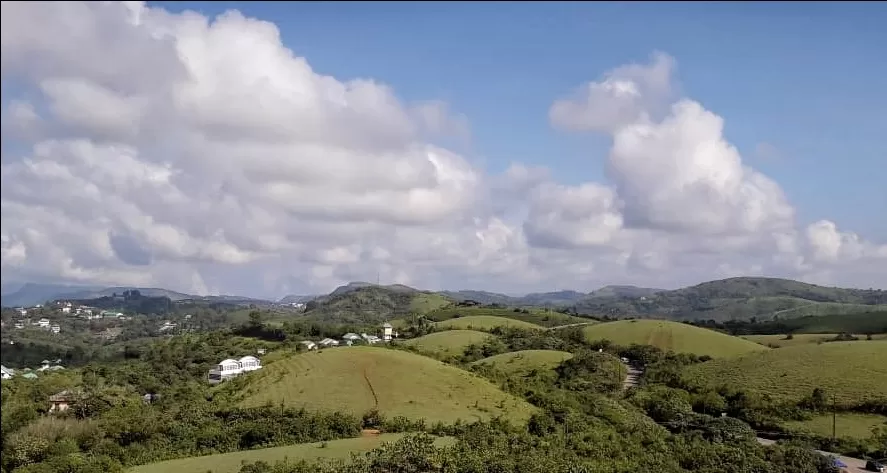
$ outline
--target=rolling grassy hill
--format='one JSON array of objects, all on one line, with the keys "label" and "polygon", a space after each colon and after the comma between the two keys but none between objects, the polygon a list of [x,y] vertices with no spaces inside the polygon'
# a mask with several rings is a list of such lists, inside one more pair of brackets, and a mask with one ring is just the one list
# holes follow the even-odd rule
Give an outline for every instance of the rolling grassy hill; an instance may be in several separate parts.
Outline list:
[{"label": "rolling grassy hill", "polygon": [[[347,459],[354,453],[365,452],[381,446],[383,443],[396,441],[406,434],[391,433],[380,435],[313,443],[291,445],[287,446],[243,451],[170,460],[138,466],[130,469],[128,473],[165,473],[169,472],[182,473],[238,473],[243,463],[250,463],[258,461],[264,461],[270,464],[286,460]],[[452,438],[442,437],[436,440],[435,444],[442,446],[452,442]]]},{"label": "rolling grassy hill", "polygon": [[491,330],[498,327],[503,327],[527,329],[536,329],[540,330],[544,329],[542,326],[514,319],[496,316],[478,315],[450,319],[435,323],[435,327],[440,330]]},{"label": "rolling grassy hill", "polygon": [[[776,347],[780,348],[784,347],[810,344],[823,343],[830,339],[834,338],[837,334],[794,334],[791,339],[786,339],[786,335],[744,335],[740,337],[765,346]],[[872,339],[879,340],[883,340],[887,339],[887,334],[875,334]],[[867,338],[863,335],[854,335],[861,340]]]},{"label": "rolling grassy hill", "polygon": [[465,371],[426,357],[402,351],[374,347],[357,346],[337,348],[291,356],[269,364],[259,372],[252,374],[242,401],[243,406],[256,406],[271,403],[318,410],[337,410],[361,414],[375,407],[386,416],[403,416],[414,419],[425,418],[428,422],[485,419],[499,415],[519,421],[525,420],[533,411],[532,406],[501,391],[486,380]]},{"label": "rolling grassy hill", "polygon": [[410,308],[413,313],[418,314],[425,314],[443,308],[452,304],[452,300],[440,294],[434,293],[417,293],[410,302]]},{"label": "rolling grassy hill", "polygon": [[479,360],[471,364],[489,366],[505,373],[513,375],[522,375],[528,373],[533,370],[550,370],[556,368],[562,362],[573,357],[573,354],[568,352],[552,350],[523,350],[514,352],[504,353]]},{"label": "rolling grassy hill", "polygon": [[442,357],[462,354],[468,345],[481,343],[494,336],[488,333],[471,330],[449,330],[440,332],[434,332],[424,336],[405,341],[404,344],[414,347],[420,351]]},{"label": "rolling grassy hill", "polygon": [[714,331],[700,328],[681,323],[657,320],[625,320],[588,326],[583,329],[586,337],[589,341],[607,339],[619,345],[641,344],[650,345],[666,350],[718,357],[729,357],[751,352],[768,350],[767,348],[753,342]]},{"label": "rolling grassy hill", "polygon": [[866,400],[887,398],[887,341],[857,341],[802,345],[762,351],[728,359],[714,360],[689,367],[686,372],[687,378],[697,383],[715,386],[726,384],[791,400],[798,400],[808,395],[817,387],[823,388],[829,396],[835,395],[838,403],[854,403]]},{"label": "rolling grassy hill", "polygon": [[516,308],[472,307],[449,307],[437,310],[428,313],[427,317],[435,321],[443,321],[459,317],[480,316],[489,316],[507,318],[547,327],[566,325],[577,323],[596,323],[594,319],[572,316],[567,314],[535,308],[528,308],[524,309]]}]

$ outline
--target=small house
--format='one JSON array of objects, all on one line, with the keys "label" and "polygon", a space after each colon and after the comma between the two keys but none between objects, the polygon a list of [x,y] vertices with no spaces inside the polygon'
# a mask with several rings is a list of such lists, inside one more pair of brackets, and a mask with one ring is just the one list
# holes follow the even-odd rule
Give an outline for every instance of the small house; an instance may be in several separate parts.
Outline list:
[{"label": "small house", "polygon": [[346,341],[350,341],[355,342],[353,341],[358,341],[362,338],[358,335],[355,333],[347,333],[341,338]]},{"label": "small house", "polygon": [[315,350],[317,349],[317,345],[313,342],[311,341],[305,340],[300,342],[301,345],[305,346],[307,350]]},{"label": "small house", "polygon": [[209,381],[212,385],[223,381],[237,376],[242,373],[239,361],[232,359],[224,359],[212,369],[208,371],[208,377]]},{"label": "small house", "polygon": [[24,373],[22,376],[22,378],[27,379],[37,379],[38,376],[35,373],[31,372],[27,372],[29,373]]},{"label": "small house", "polygon": [[319,346],[320,345],[324,347],[329,347],[338,346],[339,342],[336,340],[329,338],[325,338],[319,342]]},{"label": "small house", "polygon": [[382,339],[386,342],[388,342],[392,340],[393,336],[393,328],[391,324],[386,322],[382,326]]},{"label": "small house", "polygon": [[378,337],[374,335],[368,335],[365,339],[368,344],[375,344],[380,342],[383,340]]},{"label": "small house", "polygon": [[14,376],[15,373],[14,370],[8,368],[4,366],[0,365],[0,376],[3,380],[10,379]]},{"label": "small house", "polygon": [[50,326],[50,320],[46,318],[40,318],[36,324],[36,325],[42,328],[47,328],[47,330]]},{"label": "small house", "polygon": [[51,405],[49,412],[63,412],[69,409],[69,408],[76,400],[76,393],[66,390],[65,390],[49,397]]},{"label": "small house", "polygon": [[50,326],[50,329],[52,333],[56,334],[60,333],[60,325],[56,324],[54,324]]}]

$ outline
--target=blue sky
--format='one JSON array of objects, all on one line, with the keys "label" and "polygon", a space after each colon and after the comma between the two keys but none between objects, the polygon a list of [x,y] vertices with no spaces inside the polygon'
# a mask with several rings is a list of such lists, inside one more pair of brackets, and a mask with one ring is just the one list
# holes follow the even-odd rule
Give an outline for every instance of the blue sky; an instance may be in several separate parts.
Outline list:
[{"label": "blue sky", "polygon": [[[726,119],[726,137],[739,148],[747,162],[781,183],[804,223],[825,217],[877,240],[887,239],[887,194],[883,184],[887,176],[887,145],[883,139],[887,126],[887,60],[882,59],[887,41],[887,3],[833,3],[751,2],[735,3],[494,3],[478,2],[348,3],[156,2],[173,11],[192,9],[212,16],[231,8],[278,24],[284,42],[299,55],[306,57],[316,71],[341,78],[371,77],[391,85],[405,100],[440,98],[468,117],[473,135],[469,154],[491,171],[503,170],[510,161],[548,165],[562,183],[604,179],[602,161],[606,140],[573,136],[552,129],[546,117],[552,101],[613,67],[633,61],[645,61],[652,51],[661,50],[675,57],[683,92]],[[756,157],[755,147],[763,141],[777,147],[779,159]]]}]

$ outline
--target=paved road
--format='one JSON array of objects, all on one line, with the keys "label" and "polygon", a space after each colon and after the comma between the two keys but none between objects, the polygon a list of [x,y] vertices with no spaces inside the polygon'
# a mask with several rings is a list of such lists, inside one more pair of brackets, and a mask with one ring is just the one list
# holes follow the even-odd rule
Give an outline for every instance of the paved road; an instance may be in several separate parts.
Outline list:
[{"label": "paved road", "polygon": [[[844,470],[850,473],[863,473],[869,471],[865,469],[865,460],[843,456],[827,452],[817,450],[815,451],[821,454],[834,456],[849,466]],[[757,441],[764,445],[772,445],[776,443],[775,441],[758,437]]]}]

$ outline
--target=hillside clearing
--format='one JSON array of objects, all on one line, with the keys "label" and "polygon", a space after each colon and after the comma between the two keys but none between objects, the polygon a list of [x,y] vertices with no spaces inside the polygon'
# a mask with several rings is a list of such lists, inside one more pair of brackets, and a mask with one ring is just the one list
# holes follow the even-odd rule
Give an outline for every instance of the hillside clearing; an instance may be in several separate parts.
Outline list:
[{"label": "hillside clearing", "polygon": [[586,326],[583,330],[587,339],[593,341],[607,339],[618,345],[642,344],[655,346],[663,350],[715,357],[731,357],[751,352],[768,350],[768,348],[753,342],[714,331],[676,322],[656,320],[626,320]]},{"label": "hillside clearing", "polygon": [[[849,437],[863,439],[870,438],[874,427],[887,425],[887,416],[883,416],[871,414],[847,413],[839,413],[834,420],[836,437]],[[786,422],[785,427],[798,432],[806,432],[828,437],[832,436],[833,420],[832,415],[822,415],[806,421]]]},{"label": "hillside clearing", "polygon": [[495,337],[489,333],[471,330],[447,330],[449,331],[436,332],[417,338],[405,341],[404,344],[414,347],[420,351],[440,356],[449,356],[462,354],[469,345],[482,343],[486,340]]},{"label": "hillside clearing", "polygon": [[[786,339],[786,335],[743,335],[741,338],[766,346],[781,347],[795,346],[809,344],[824,343],[828,340],[834,338],[838,334],[794,334],[791,339]],[[882,340],[887,339],[887,334],[876,334],[871,337],[876,340]],[[866,340],[866,335],[854,335],[860,340]]]},{"label": "hillside clearing", "polygon": [[488,331],[498,327],[502,327],[526,329],[544,329],[541,326],[527,322],[496,316],[469,316],[465,317],[455,318],[435,323],[435,327],[440,330],[475,330]]},{"label": "hillside clearing", "polygon": [[[262,461],[272,464],[285,460],[348,459],[351,453],[365,452],[378,447],[387,442],[394,442],[407,434],[392,433],[372,436],[328,441],[252,450],[171,460],[138,466],[130,469],[128,473],[164,473],[168,472],[183,473],[238,473],[243,463]],[[451,443],[453,438],[443,437],[436,439],[435,443],[441,446]]]},{"label": "hillside clearing", "polygon": [[516,308],[466,307],[449,307],[444,309],[437,310],[429,313],[428,317],[435,321],[442,321],[457,318],[465,318],[475,316],[486,316],[499,317],[521,321],[545,327],[550,327],[580,323],[593,323],[597,321],[589,318],[572,316],[570,315],[538,308],[528,308],[524,309]]},{"label": "hillside clearing", "polygon": [[887,397],[887,341],[855,341],[802,345],[763,351],[730,359],[714,360],[690,367],[685,371],[688,378],[698,383],[717,387],[724,384],[795,401],[811,394],[815,387],[824,388],[828,396],[834,395],[839,404],[850,404]]},{"label": "hillside clearing", "polygon": [[452,304],[453,301],[440,294],[434,293],[419,293],[414,296],[410,303],[410,308],[413,313],[420,314],[425,314],[442,308]]},{"label": "hillside clearing", "polygon": [[479,360],[473,363],[475,365],[486,365],[508,374],[521,375],[526,374],[533,370],[550,370],[556,368],[564,361],[573,357],[572,353],[553,350],[523,350],[514,352],[504,353]]},{"label": "hillside clearing", "polygon": [[361,346],[334,348],[291,356],[268,365],[249,382],[242,404],[246,406],[258,406],[267,403],[318,410],[345,411],[360,415],[375,407],[387,416],[403,416],[413,419],[425,419],[429,422],[486,419],[499,415],[520,421],[525,420],[533,411],[532,406],[503,392],[487,381],[475,375],[424,356],[392,349]]}]

